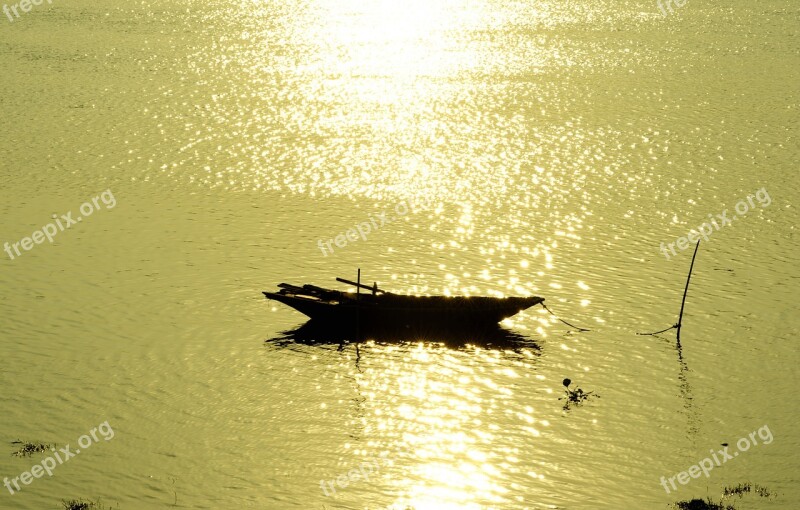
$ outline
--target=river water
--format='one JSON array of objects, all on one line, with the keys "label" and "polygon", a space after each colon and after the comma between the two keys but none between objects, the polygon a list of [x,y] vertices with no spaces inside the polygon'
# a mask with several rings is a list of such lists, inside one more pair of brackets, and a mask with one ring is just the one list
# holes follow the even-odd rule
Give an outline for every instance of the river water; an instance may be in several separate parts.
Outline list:
[{"label": "river water", "polygon": [[[766,487],[771,495],[726,499],[737,508],[796,508],[800,499],[800,430],[797,426],[798,255],[800,6],[792,0],[690,2],[663,8],[650,1],[350,0],[96,2],[55,0],[0,20],[0,114],[3,120],[0,242],[10,244],[0,259],[0,476],[13,479],[53,454],[14,457],[16,439],[77,447],[79,438],[105,422],[107,435],[42,477],[0,489],[0,509],[59,509],[61,499],[91,499],[120,510],[177,508],[240,509],[659,509],[694,498],[720,499],[724,489],[744,482]],[[442,344],[434,337],[333,346],[272,340],[304,322],[303,316],[260,295],[281,282],[335,286],[334,277],[354,278],[359,267],[365,280],[401,294],[542,295],[553,312],[588,332],[574,331],[536,306],[502,325],[527,339],[508,347],[465,338],[465,345]],[[658,336],[637,336],[675,324],[695,243],[679,238],[708,221],[695,263],[678,348],[673,330]],[[737,455],[684,484],[674,476],[724,448]],[[64,215],[82,219],[38,244],[22,240]],[[598,396],[565,409],[563,379]],[[368,236],[335,244],[336,236],[373,219]]]}]

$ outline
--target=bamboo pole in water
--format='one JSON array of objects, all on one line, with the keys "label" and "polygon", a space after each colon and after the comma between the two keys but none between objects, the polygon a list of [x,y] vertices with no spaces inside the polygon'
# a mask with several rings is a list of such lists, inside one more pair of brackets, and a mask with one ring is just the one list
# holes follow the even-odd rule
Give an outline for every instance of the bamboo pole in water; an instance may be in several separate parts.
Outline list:
[{"label": "bamboo pole in water", "polygon": [[359,266],[357,273],[357,283],[356,287],[357,291],[356,306],[356,339],[355,337],[356,344],[360,339],[360,304],[359,300],[360,296],[360,291],[361,285],[360,281],[361,271]]},{"label": "bamboo pole in water", "polygon": [[688,275],[680,309],[679,318],[677,325],[677,342],[680,346],[680,337],[682,322],[682,318],[683,314],[690,281],[695,260],[700,244],[700,240],[698,240],[694,252],[690,266],[689,274]]},{"label": "bamboo pole in water", "polygon": [[677,344],[680,348],[680,333],[682,325],[682,319],[685,307],[685,303],[688,292],[689,285],[696,256],[699,248],[700,240],[698,240],[694,251],[690,266],[690,268],[685,287],[680,310],[678,322],[672,326],[656,332],[650,333],[636,333],[639,335],[656,335],[670,330],[671,329],[677,329]]}]

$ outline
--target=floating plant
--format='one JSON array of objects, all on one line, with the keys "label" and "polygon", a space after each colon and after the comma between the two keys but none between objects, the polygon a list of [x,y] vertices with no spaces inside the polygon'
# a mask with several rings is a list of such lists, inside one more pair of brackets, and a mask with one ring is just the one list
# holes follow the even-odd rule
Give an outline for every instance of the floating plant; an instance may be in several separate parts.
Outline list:
[{"label": "floating plant", "polygon": [[737,486],[725,487],[723,490],[723,497],[736,496],[741,497],[748,493],[754,493],[762,497],[769,497],[773,495],[767,488],[756,484],[751,484],[746,482],[735,485]]},{"label": "floating plant", "polygon": [[564,407],[564,409],[569,409],[571,404],[580,404],[586,400],[588,400],[590,396],[599,398],[599,395],[594,394],[594,392],[585,392],[580,388],[573,390],[569,387],[572,381],[568,378],[564,378],[563,383],[566,389],[566,397],[559,398],[559,400],[564,399],[566,400]]},{"label": "floating plant", "polygon": [[[105,510],[109,507],[106,507],[98,501],[85,500],[82,499],[78,500],[62,500],[62,505],[64,506],[64,510]],[[114,510],[109,508],[108,510]]]},{"label": "floating plant", "polygon": [[36,453],[40,453],[54,449],[56,445],[44,443],[23,441],[18,440],[11,443],[21,445],[19,449],[11,454],[20,457],[26,456],[29,457]]},{"label": "floating plant", "polygon": [[[737,497],[741,498],[748,494],[753,493],[766,498],[776,495],[768,489],[768,488],[747,482],[741,483],[734,486],[726,487],[723,490],[722,499],[733,497]],[[718,503],[709,498],[705,500],[695,499],[685,501],[681,501],[674,504],[675,507],[680,510],[735,510],[735,506],[721,502]]]},{"label": "floating plant", "polygon": [[92,509],[97,508],[95,503],[90,501],[76,500],[71,500],[67,501],[65,500],[61,502],[64,506],[65,510],[88,510]]},{"label": "floating plant", "polygon": [[687,501],[681,501],[675,504],[676,508],[680,510],[735,510],[734,506],[724,505],[721,503],[717,503],[709,498],[707,500],[695,499]]}]

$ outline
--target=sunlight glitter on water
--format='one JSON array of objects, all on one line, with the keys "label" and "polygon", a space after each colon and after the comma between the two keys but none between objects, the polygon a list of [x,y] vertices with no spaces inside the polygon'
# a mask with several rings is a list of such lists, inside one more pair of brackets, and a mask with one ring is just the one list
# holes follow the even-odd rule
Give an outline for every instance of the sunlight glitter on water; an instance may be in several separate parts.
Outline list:
[{"label": "sunlight glitter on water", "polygon": [[[690,3],[676,16],[663,19],[656,6],[627,1],[545,2],[488,1],[396,2],[271,1],[243,2],[73,0],[31,13],[24,23],[4,25],[1,60],[7,87],[0,111],[11,131],[2,139],[4,240],[27,236],[55,211],[67,211],[96,189],[113,188],[120,207],[2,267],[3,432],[9,439],[27,434],[58,443],[109,417],[119,435],[105,448],[13,499],[22,510],[50,508],[78,488],[122,508],[192,507],[315,508],[336,506],[380,508],[662,508],[682,497],[703,497],[746,479],[768,479],[790,502],[796,500],[797,430],[793,407],[796,362],[797,198],[796,159],[797,72],[796,1]],[[593,331],[577,333],[537,306],[504,322],[498,339],[425,337],[338,345],[275,341],[306,319],[292,310],[265,302],[260,292],[282,282],[333,286],[335,275],[354,279],[360,266],[364,280],[401,294],[541,295],[556,315]],[[703,244],[690,291],[683,350],[669,337],[641,337],[635,333],[673,324],[688,264],[685,254],[666,261],[657,247],[764,185],[776,203]],[[693,463],[700,452],[765,423],[775,429],[775,444],[676,496],[665,494],[657,478]],[[335,480],[367,457],[387,460],[373,476],[326,496],[319,480]],[[392,221],[330,254],[317,245],[385,211]],[[602,397],[570,411],[563,409],[563,378]],[[0,467],[6,475],[30,468],[9,455],[0,455]],[[397,208],[404,201],[419,205],[403,216]]]}]

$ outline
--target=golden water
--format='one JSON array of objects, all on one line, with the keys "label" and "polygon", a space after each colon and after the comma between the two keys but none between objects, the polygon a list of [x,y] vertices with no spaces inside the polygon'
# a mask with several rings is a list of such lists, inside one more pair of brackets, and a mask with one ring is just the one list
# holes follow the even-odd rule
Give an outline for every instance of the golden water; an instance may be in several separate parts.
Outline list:
[{"label": "golden water", "polygon": [[[714,2],[692,0],[664,18],[655,1],[431,1],[95,2],[58,0],[35,7],[12,24],[0,17],[0,114],[3,120],[0,243],[14,243],[108,189],[117,202],[16,258],[0,257],[0,477],[17,477],[43,457],[12,458],[16,438],[65,445],[107,420],[116,433],[13,495],[0,487],[0,509],[59,509],[59,499],[92,498],[123,509],[462,508],[660,509],[675,501],[719,496],[724,487],[747,481],[769,487],[775,498],[745,497],[736,508],[795,508],[800,497],[797,416],[798,176],[799,4],[788,0]],[[397,292],[544,296],[553,311],[591,332],[575,333],[536,307],[504,325],[537,343],[511,350],[418,343],[367,343],[358,349],[265,342],[304,322],[300,314],[262,298],[280,282],[332,285],[334,276],[353,278],[359,266],[365,279]],[[701,244],[686,307],[680,352],[672,331],[659,337],[636,336],[675,323],[692,248],[665,257],[659,249],[724,210],[737,218]],[[757,446],[668,495],[659,482],[766,424],[775,441]],[[394,221],[325,255],[319,245],[384,212]],[[377,457],[382,460],[373,474],[327,496],[320,486]],[[601,397],[564,411],[563,378]],[[734,206],[763,187],[771,200],[737,216]],[[426,205],[397,218],[402,202]]]}]

